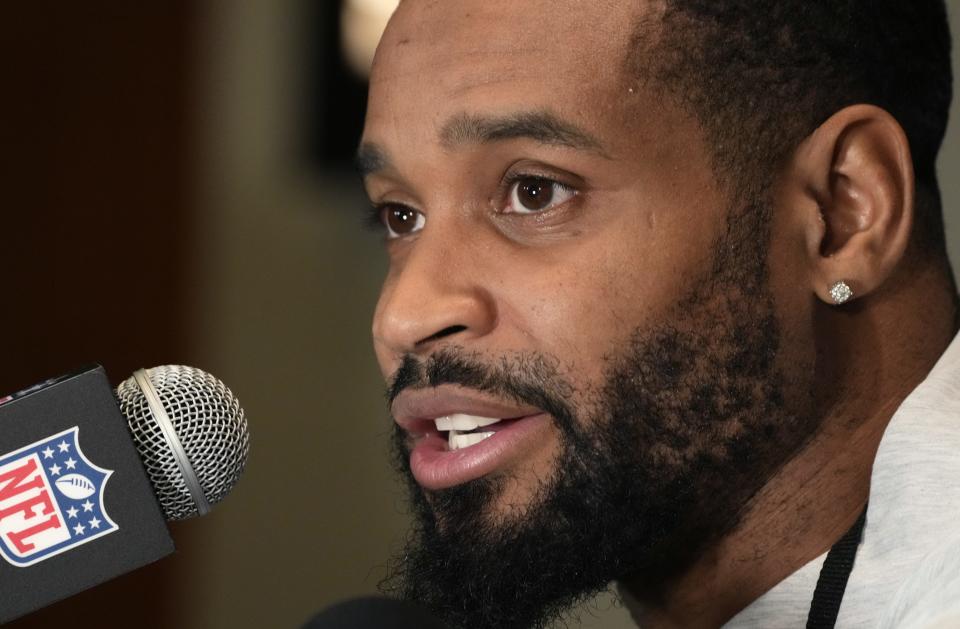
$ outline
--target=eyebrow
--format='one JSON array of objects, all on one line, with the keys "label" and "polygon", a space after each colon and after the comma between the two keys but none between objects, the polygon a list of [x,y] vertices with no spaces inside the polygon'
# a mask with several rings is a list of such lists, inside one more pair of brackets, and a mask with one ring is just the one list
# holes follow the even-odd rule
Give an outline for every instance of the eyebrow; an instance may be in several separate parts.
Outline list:
[{"label": "eyebrow", "polygon": [[363,142],[360,146],[354,159],[354,165],[356,170],[363,179],[372,174],[384,170],[390,167],[390,161],[385,150],[376,144],[368,142]]},{"label": "eyebrow", "polygon": [[[603,145],[592,135],[570,122],[564,120],[547,110],[520,112],[503,116],[483,116],[461,113],[454,116],[442,127],[439,136],[444,146],[453,149],[469,144],[486,144],[515,139],[529,139],[543,144],[593,152],[607,158]],[[385,150],[375,143],[365,142],[360,145],[355,158],[355,167],[362,178],[390,167],[390,160]]]},{"label": "eyebrow", "polygon": [[587,150],[603,153],[602,145],[596,138],[574,124],[564,120],[548,110],[520,112],[498,117],[480,116],[463,113],[453,116],[442,128],[440,134],[441,141],[448,147],[453,148],[470,143],[488,143],[521,138],[530,139],[543,144],[559,146],[579,150]]}]

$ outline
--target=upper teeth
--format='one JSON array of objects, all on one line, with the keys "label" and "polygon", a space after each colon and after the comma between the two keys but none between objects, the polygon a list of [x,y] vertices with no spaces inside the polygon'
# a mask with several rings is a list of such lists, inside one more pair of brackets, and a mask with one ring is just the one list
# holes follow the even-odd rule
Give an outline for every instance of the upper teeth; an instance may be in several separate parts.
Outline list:
[{"label": "upper teeth", "polygon": [[435,423],[438,431],[449,431],[448,442],[450,450],[455,450],[472,446],[494,435],[493,431],[467,434],[460,434],[501,422],[501,418],[489,418],[463,414],[453,414],[448,416],[435,418]]},{"label": "upper teeth", "polygon": [[501,418],[490,418],[475,416],[464,414],[455,414],[447,416],[435,418],[435,423],[438,431],[448,431],[452,430],[461,431],[468,431],[495,424],[501,421]]}]

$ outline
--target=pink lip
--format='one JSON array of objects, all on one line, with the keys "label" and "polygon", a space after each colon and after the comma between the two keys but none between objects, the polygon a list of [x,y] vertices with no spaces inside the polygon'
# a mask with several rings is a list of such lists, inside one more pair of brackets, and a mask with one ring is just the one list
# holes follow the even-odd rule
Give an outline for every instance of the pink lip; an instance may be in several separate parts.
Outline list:
[{"label": "pink lip", "polygon": [[[503,468],[522,457],[542,441],[551,423],[550,416],[536,407],[516,405],[460,386],[443,385],[432,389],[402,392],[395,400],[392,409],[397,422],[415,441],[410,457],[411,470],[418,483],[426,489],[437,490],[448,488],[479,478]],[[447,441],[436,429],[433,419],[456,413],[462,413],[486,417],[496,417],[516,420],[509,423],[492,427],[496,434],[473,446],[454,451],[448,450]]]}]

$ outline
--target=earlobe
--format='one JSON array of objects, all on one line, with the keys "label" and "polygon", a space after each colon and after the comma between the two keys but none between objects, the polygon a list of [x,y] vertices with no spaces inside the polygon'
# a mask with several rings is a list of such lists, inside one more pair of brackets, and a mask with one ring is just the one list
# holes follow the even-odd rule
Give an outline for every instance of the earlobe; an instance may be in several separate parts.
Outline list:
[{"label": "earlobe", "polygon": [[808,255],[812,266],[810,276],[813,290],[824,303],[838,304],[869,295],[885,283],[904,256],[912,229],[914,208],[914,175],[909,144],[902,127],[888,112],[870,105],[856,105],[842,110],[830,118],[809,138],[799,158],[803,160],[802,170],[807,176],[807,188],[819,209],[819,216],[808,224]]}]

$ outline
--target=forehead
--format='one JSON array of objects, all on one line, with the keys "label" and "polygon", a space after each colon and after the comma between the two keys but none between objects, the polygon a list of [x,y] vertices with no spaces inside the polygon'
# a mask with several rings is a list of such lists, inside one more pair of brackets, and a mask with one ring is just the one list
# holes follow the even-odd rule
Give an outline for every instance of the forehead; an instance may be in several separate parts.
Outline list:
[{"label": "forehead", "polygon": [[520,110],[550,110],[570,118],[590,119],[594,126],[608,114],[614,114],[635,94],[625,61],[634,27],[642,13],[650,10],[645,2],[561,0],[404,0],[392,20],[378,50],[372,76],[366,131],[385,125],[398,133],[412,135],[421,121],[436,132],[455,114],[505,114]]},{"label": "forehead", "polygon": [[[636,2],[564,0],[444,0],[440,1],[406,0],[398,9],[384,36],[378,56],[378,65],[390,64],[393,75],[419,72],[428,67],[438,71],[453,70],[444,82],[453,88],[461,81],[508,78],[484,75],[489,65],[512,76],[529,74],[531,63],[551,63],[564,70],[577,69],[582,76],[621,70],[621,61],[638,11]],[[374,81],[382,78],[375,72]]]}]

